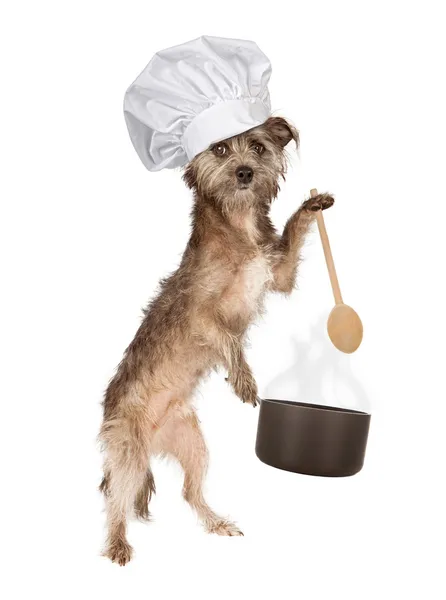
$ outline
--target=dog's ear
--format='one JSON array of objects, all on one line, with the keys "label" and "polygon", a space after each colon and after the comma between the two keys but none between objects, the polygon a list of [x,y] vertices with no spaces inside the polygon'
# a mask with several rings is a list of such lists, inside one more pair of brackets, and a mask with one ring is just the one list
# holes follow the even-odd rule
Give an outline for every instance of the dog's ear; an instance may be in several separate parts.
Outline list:
[{"label": "dog's ear", "polygon": [[195,169],[192,163],[189,163],[185,169],[183,176],[183,179],[187,186],[191,189],[195,187],[197,182]]},{"label": "dog's ear", "polygon": [[294,140],[297,148],[299,145],[299,134],[296,128],[281,117],[269,117],[264,126],[276,144],[283,148],[292,140]]}]

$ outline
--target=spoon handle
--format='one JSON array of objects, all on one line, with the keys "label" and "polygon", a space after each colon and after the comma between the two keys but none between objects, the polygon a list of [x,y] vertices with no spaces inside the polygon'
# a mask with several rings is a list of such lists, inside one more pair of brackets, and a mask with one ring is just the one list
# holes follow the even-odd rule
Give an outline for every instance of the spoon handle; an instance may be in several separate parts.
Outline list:
[{"label": "spoon handle", "polygon": [[[337,276],[328,236],[326,229],[322,210],[318,210],[316,214],[317,222],[322,244],[333,293],[336,304],[343,304],[343,301]],[[310,193],[311,198],[315,197],[319,194],[316,189],[312,189]]]}]

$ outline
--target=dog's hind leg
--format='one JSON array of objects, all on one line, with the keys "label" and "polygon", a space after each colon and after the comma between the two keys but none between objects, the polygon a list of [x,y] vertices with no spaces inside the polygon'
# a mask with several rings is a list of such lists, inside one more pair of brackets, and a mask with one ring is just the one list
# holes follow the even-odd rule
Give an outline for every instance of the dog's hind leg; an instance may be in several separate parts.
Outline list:
[{"label": "dog's hind leg", "polygon": [[175,414],[160,432],[161,451],[176,458],[184,470],[183,497],[196,512],[207,532],[227,536],[239,536],[243,534],[234,523],[216,514],[209,506],[203,497],[203,482],[207,467],[208,455],[206,446],[195,411],[191,408],[187,414]]},{"label": "dog's hind leg", "polygon": [[143,411],[132,410],[128,413],[117,418],[106,421],[103,425],[100,436],[106,451],[104,486],[106,505],[108,534],[104,554],[114,562],[124,566],[131,558],[132,549],[126,538],[126,520],[136,501],[143,486],[147,481],[147,469],[149,457],[150,429]]}]

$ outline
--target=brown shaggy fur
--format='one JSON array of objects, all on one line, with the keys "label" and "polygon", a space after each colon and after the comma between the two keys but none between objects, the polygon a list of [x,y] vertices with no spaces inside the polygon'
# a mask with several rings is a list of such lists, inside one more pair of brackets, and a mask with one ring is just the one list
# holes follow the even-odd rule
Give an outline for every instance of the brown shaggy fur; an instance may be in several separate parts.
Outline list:
[{"label": "brown shaggy fur", "polygon": [[[230,536],[242,534],[235,524],[220,517],[209,507],[203,496],[202,485],[207,463],[207,451],[196,414],[190,400],[200,380],[213,369],[222,366],[228,371],[228,382],[243,402],[254,406],[258,403],[257,387],[243,350],[247,328],[262,309],[262,300],[267,290],[289,294],[294,286],[301,248],[316,211],[333,205],[333,198],[326,194],[307,200],[289,219],[281,236],[277,234],[269,216],[270,204],[279,191],[279,180],[284,177],[286,168],[285,146],[293,139],[298,144],[298,132],[281,117],[272,117],[261,126],[212,146],[189,163],[184,174],[185,183],[194,190],[193,230],[178,270],[162,282],[160,291],[144,313],[144,319],[107,389],[104,404],[104,419],[100,434],[105,456],[102,490],[106,498],[108,533],[105,555],[122,566],[131,559],[132,549],[126,540],[126,519],[132,510],[142,519],[148,519],[148,502],[155,489],[149,457],[160,454],[176,457],[184,471],[183,497],[196,511],[207,531]],[[252,180],[247,181],[239,171],[240,167],[250,168]]]}]

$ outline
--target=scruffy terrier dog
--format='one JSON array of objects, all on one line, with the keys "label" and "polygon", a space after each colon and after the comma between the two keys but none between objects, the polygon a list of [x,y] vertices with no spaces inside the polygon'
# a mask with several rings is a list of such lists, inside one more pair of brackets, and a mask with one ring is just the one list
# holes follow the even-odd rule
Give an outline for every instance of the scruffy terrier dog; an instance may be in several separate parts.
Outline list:
[{"label": "scruffy terrier dog", "polygon": [[101,486],[106,498],[108,535],[105,553],[112,561],[124,565],[131,559],[132,549],[126,538],[126,520],[131,511],[144,520],[149,518],[148,503],[156,488],[149,464],[153,455],[168,455],[177,459],[184,470],[183,498],[194,508],[207,531],[228,536],[243,535],[235,524],[217,515],[208,505],[203,497],[202,486],[207,463],[207,449],[190,398],[201,379],[218,366],[223,366],[228,372],[228,381],[239,398],[254,407],[258,401],[256,382],[245,358],[243,347],[247,329],[262,309],[262,301],[267,290],[289,294],[294,286],[301,247],[317,211],[330,207],[335,200],[327,193],[305,201],[288,221],[281,236],[277,234],[269,216],[270,204],[279,191],[279,180],[284,177],[286,168],[285,146],[293,139],[298,145],[298,132],[283,118],[271,117],[262,125],[214,145],[194,158],[187,166],[184,175],[185,182],[194,191],[193,230],[178,270],[162,282],[160,291],[144,313],[144,319],[106,391],[104,403],[104,419],[100,435],[105,455],[104,476]]}]

